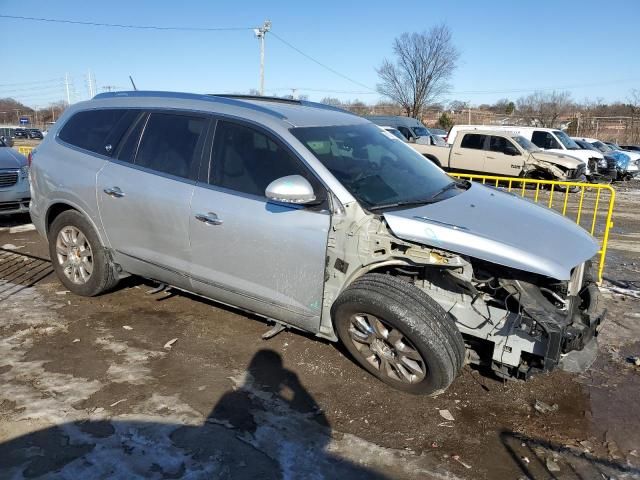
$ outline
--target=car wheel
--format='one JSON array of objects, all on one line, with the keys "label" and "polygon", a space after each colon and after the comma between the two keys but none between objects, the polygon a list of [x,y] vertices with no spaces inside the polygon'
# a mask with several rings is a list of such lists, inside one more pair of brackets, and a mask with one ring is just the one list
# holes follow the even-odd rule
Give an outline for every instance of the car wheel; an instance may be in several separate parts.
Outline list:
[{"label": "car wheel", "polygon": [[49,234],[49,251],[53,266],[59,279],[69,291],[82,296],[96,296],[114,287],[118,281],[118,275],[116,269],[90,223],[82,214],[74,210],[68,210],[56,217],[51,226]]},{"label": "car wheel", "polygon": [[376,274],[367,274],[353,282],[337,299],[332,308],[332,316],[338,337],[353,357],[368,371],[379,379],[397,389],[411,393],[436,395],[445,390],[453,381],[464,363],[465,351],[463,339],[452,318],[446,311],[424,292],[413,285],[390,275]]}]

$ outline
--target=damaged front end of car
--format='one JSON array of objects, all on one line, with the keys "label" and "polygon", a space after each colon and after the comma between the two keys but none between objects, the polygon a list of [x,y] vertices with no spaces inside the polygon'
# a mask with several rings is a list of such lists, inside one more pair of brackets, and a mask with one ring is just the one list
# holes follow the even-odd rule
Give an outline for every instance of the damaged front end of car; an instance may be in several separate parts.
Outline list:
[{"label": "damaged front end of car", "polygon": [[[481,298],[484,311],[475,306],[475,311],[481,314],[492,328],[487,333],[487,338],[493,345],[490,362],[480,354],[487,345],[480,346],[480,352],[476,352],[477,363],[483,363],[491,367],[498,375],[506,377],[526,378],[534,373],[554,370],[557,366],[572,371],[582,371],[589,367],[594,360],[597,351],[595,337],[606,312],[602,307],[591,261],[584,262],[574,268],[569,281],[560,281],[539,275],[502,267],[477,260],[473,262],[474,276],[470,283],[475,292],[471,304],[477,303]],[[497,322],[491,306],[502,310]],[[470,341],[471,351],[474,342]],[[469,332],[475,336],[478,332]]]},{"label": "damaged front end of car", "polygon": [[[588,233],[564,217],[510,195],[478,185],[472,185],[466,192],[438,203],[407,209],[396,209],[377,216],[358,214],[346,207],[334,220],[329,240],[325,289],[325,319],[329,317],[330,306],[339,293],[356,278],[369,272],[384,273],[400,277],[423,291],[433,299],[451,316],[464,339],[467,351],[467,362],[489,368],[503,378],[526,378],[535,373],[550,371],[558,367],[572,371],[583,371],[591,365],[597,352],[596,336],[604,315],[591,259],[600,248]],[[320,335],[330,339],[330,324],[325,323]]]}]

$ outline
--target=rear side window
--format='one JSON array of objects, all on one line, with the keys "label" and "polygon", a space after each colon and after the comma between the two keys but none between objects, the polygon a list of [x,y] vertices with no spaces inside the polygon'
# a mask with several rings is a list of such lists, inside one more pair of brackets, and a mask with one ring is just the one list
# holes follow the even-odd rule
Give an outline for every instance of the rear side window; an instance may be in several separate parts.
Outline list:
[{"label": "rear side window", "polygon": [[200,141],[203,136],[207,120],[202,117],[176,114],[152,113],[148,120],[140,143],[135,161],[136,165],[154,170],[158,172],[184,178],[188,178],[194,174],[199,162]]},{"label": "rear side window", "polygon": [[94,110],[78,112],[70,118],[62,128],[59,134],[59,138],[65,142],[80,148],[108,156],[108,152],[105,148],[110,135],[116,128],[125,130],[129,125],[122,125],[131,115],[127,115],[128,111],[124,109],[106,109],[102,110]]},{"label": "rear side window", "polygon": [[484,146],[486,136],[479,134],[465,134],[461,142],[461,148],[475,149],[479,150],[483,149],[483,144]]},{"label": "rear side window", "polygon": [[208,183],[244,193],[264,197],[266,188],[273,180],[290,175],[301,175],[314,184],[307,171],[294,157],[271,138],[258,130],[234,123],[223,121],[218,121],[213,150],[212,169]]},{"label": "rear side window", "polygon": [[562,148],[554,137],[549,132],[541,131],[533,131],[531,142],[540,148],[545,149],[558,149]]}]

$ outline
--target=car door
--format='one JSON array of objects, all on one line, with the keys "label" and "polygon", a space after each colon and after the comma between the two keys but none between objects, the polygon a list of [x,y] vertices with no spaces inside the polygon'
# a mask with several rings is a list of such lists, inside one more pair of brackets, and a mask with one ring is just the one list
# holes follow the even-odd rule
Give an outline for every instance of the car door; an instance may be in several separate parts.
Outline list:
[{"label": "car door", "polygon": [[[324,281],[327,240],[331,217],[326,206],[326,190],[295,154],[268,132],[257,127],[225,120],[217,120],[210,161],[194,191],[189,222],[192,258],[192,287],[194,291],[222,302],[290,323],[315,332],[319,327]],[[272,180],[296,173],[310,180],[320,204],[308,206],[275,203],[265,198],[265,188]]]},{"label": "car door", "polygon": [[187,113],[163,112],[157,111],[142,115],[125,136],[113,159],[105,164],[97,177],[97,190],[99,211],[109,246],[112,250],[116,260],[126,271],[165,282],[183,288],[190,288],[188,277],[190,254],[188,238],[190,203],[200,162],[206,129],[211,120],[203,116]]},{"label": "car door", "polygon": [[458,171],[484,172],[485,154],[484,146],[488,135],[471,133],[463,133],[458,148],[453,147],[450,156],[450,163],[449,168]]},{"label": "car door", "polygon": [[[506,137],[495,135],[490,135],[487,147],[487,151],[485,157],[484,171],[493,174],[511,176],[518,176],[522,170],[524,163],[524,158],[521,154],[519,149]],[[518,152],[517,155],[508,154],[510,147],[512,151]]]}]

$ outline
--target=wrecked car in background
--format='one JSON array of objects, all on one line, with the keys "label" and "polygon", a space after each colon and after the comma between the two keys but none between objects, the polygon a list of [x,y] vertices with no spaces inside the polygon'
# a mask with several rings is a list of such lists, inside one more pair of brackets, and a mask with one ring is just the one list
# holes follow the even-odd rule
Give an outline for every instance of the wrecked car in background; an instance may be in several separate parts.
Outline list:
[{"label": "wrecked car in background", "polygon": [[514,133],[486,130],[458,130],[455,140],[451,146],[426,145],[412,144],[411,147],[447,171],[500,175],[505,176],[566,181],[585,181],[585,166],[582,161],[571,156],[541,150],[525,138]]},{"label": "wrecked car in background", "polygon": [[282,327],[293,327],[333,341],[341,341],[356,360],[373,375],[395,388],[417,394],[437,394],[449,386],[466,362],[487,366],[500,376],[524,378],[536,372],[587,366],[595,356],[597,328],[603,317],[590,264],[599,247],[592,237],[568,219],[497,189],[453,179],[395,136],[362,118],[336,108],[304,101],[249,97],[137,91],[99,94],[93,100],[70,106],[33,154],[31,216],[38,231],[48,239],[53,266],[64,287],[77,294],[91,296],[109,291],[123,276],[134,274],[259,314]]},{"label": "wrecked car in background", "polygon": [[610,145],[606,143],[594,138],[578,137],[577,139],[587,143],[603,154],[615,160],[616,176],[616,180],[628,180],[638,176],[640,168],[640,156],[637,152],[625,151],[611,147]]}]

